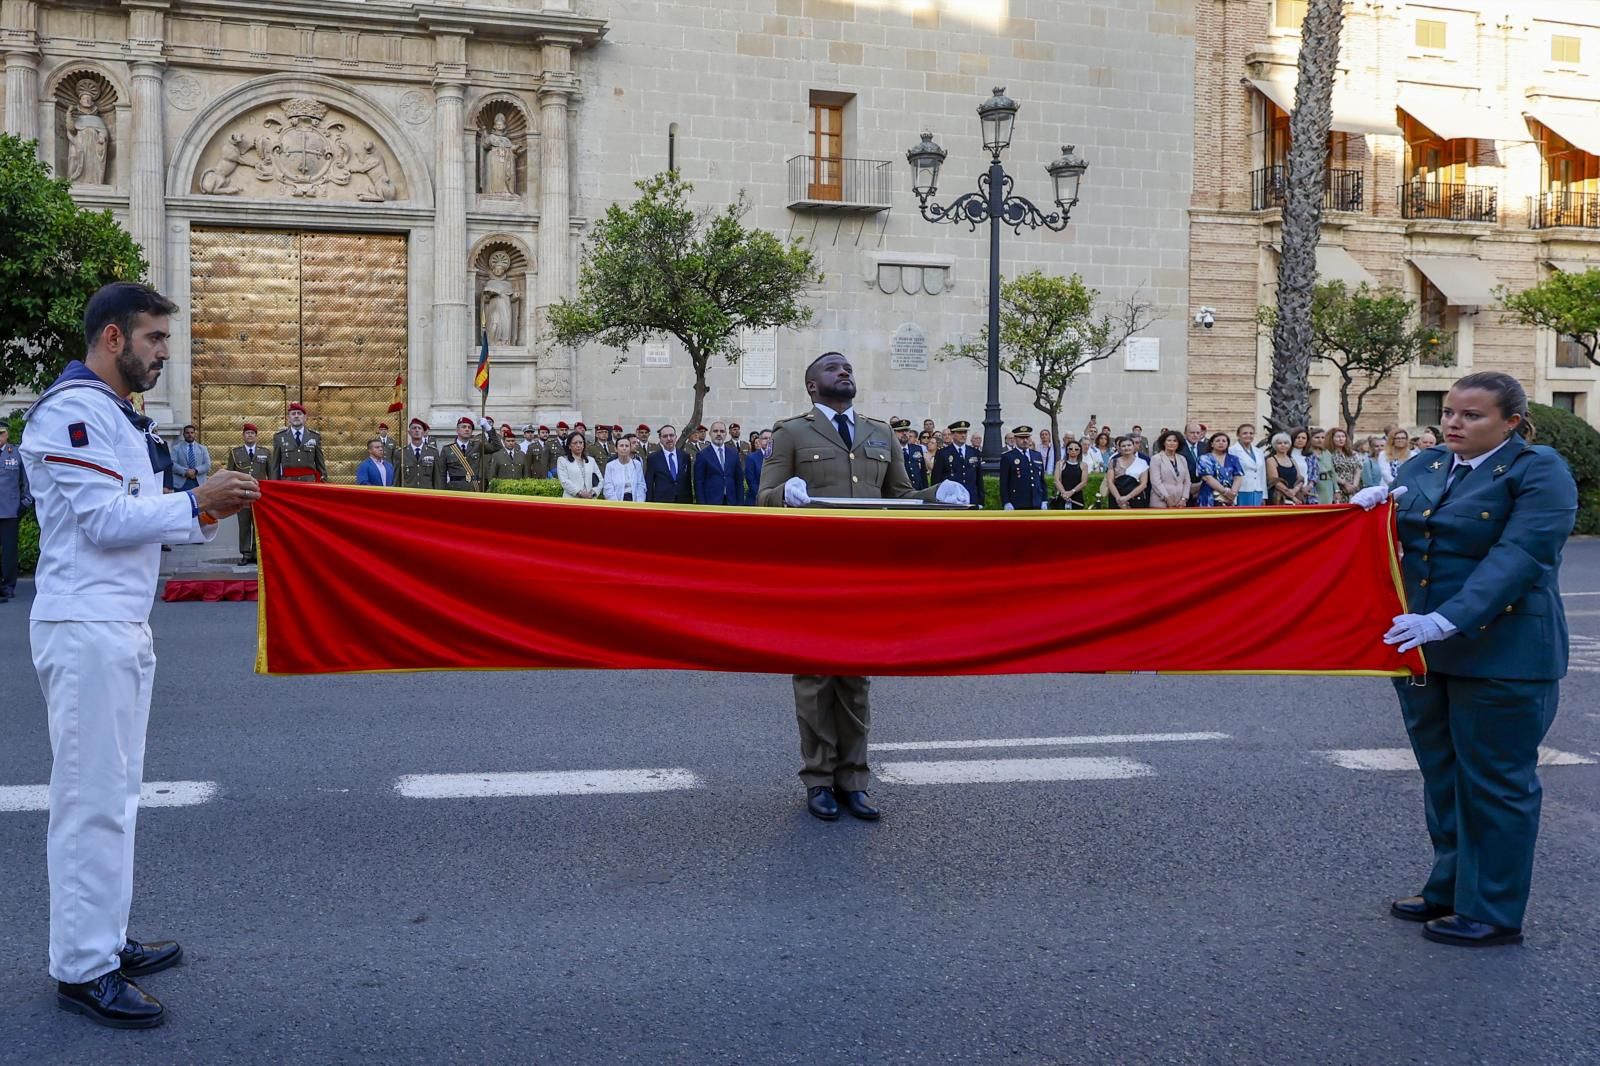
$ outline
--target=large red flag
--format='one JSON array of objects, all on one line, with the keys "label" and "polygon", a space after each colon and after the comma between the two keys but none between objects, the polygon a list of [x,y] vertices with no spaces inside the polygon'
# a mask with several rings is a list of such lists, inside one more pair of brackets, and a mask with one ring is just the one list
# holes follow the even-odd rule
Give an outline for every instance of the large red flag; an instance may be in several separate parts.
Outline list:
[{"label": "large red flag", "polygon": [[254,511],[261,569],[257,671],[276,674],[465,669],[610,668],[874,675],[948,675],[1059,672],[1174,672],[1399,676],[1424,671],[1420,653],[1401,654],[1380,641],[1393,616],[1404,611],[1388,508],[1329,507],[1104,512],[908,513],[697,507],[268,482]]}]

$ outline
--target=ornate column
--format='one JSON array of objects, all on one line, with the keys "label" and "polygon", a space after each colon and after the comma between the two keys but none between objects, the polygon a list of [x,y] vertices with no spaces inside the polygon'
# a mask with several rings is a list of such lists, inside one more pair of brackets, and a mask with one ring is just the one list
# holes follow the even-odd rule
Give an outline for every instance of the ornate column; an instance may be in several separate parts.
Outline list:
[{"label": "ornate column", "polygon": [[[537,323],[541,333],[547,332],[549,307],[571,293],[569,146],[567,113],[570,100],[578,87],[571,69],[571,41],[545,38],[542,48],[543,73],[539,93],[540,115],[539,208],[536,299]],[[536,403],[542,406],[570,405],[573,401],[573,351],[562,348],[547,348],[542,352],[536,379]]]},{"label": "ornate column", "polygon": [[165,216],[165,171],[163,141],[163,62],[142,59],[131,64],[132,134],[131,171],[129,186],[129,231],[143,249],[149,265],[149,280],[158,290],[167,288]]},{"label": "ornate column", "polygon": [[4,20],[0,25],[0,47],[4,52],[5,91],[4,131],[25,139],[37,140],[39,131],[37,24],[37,5],[35,0],[14,0],[0,6],[0,14]]},{"label": "ornate column", "polygon": [[439,59],[434,83],[436,156],[432,326],[433,397],[434,421],[467,405],[467,365],[471,351],[470,320],[468,315],[465,158],[463,143],[465,70],[465,38],[457,34],[440,34],[436,39]]}]

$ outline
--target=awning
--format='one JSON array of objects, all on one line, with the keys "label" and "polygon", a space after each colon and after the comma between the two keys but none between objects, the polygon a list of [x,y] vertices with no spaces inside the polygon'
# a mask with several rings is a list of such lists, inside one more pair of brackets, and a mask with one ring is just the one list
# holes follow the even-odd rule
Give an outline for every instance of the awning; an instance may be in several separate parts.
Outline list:
[{"label": "awning", "polygon": [[[1401,136],[1401,131],[1392,114],[1385,115],[1361,106],[1336,89],[1334,93],[1331,130],[1349,134]],[[1284,80],[1267,78],[1244,78],[1245,82],[1271,100],[1280,110],[1292,113],[1296,97],[1295,84]]]},{"label": "awning", "polygon": [[1443,94],[1409,87],[1401,91],[1398,107],[1442,139],[1490,139],[1500,141],[1526,142],[1534,140],[1523,119],[1508,119],[1483,106],[1467,101],[1456,93]]},{"label": "awning", "polygon": [[1442,256],[1417,254],[1408,259],[1443,293],[1451,306],[1489,306],[1498,302],[1494,292],[1502,283],[1479,258],[1471,256]]},{"label": "awning", "polygon": [[1353,289],[1365,284],[1373,288],[1379,288],[1376,278],[1357,262],[1344,247],[1318,244],[1316,248],[1316,274],[1321,281],[1341,281]]},{"label": "awning", "polygon": [[1553,112],[1543,108],[1534,108],[1529,113],[1533,118],[1579,149],[1592,155],[1600,155],[1600,112],[1584,115],[1575,115]]},{"label": "awning", "polygon": [[1592,269],[1600,269],[1600,260],[1580,261],[1551,259],[1546,261],[1549,266],[1562,273],[1583,273]]}]

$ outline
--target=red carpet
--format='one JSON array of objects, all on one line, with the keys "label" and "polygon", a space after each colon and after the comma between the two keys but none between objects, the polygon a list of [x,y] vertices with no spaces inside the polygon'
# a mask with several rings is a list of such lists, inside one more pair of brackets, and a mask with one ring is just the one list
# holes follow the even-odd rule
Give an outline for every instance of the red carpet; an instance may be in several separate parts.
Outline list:
[{"label": "red carpet", "polygon": [[176,577],[168,579],[162,592],[162,599],[167,602],[199,601],[204,602],[240,601],[255,601],[257,597],[257,580],[253,578],[243,579],[235,576],[195,575],[186,577]]}]

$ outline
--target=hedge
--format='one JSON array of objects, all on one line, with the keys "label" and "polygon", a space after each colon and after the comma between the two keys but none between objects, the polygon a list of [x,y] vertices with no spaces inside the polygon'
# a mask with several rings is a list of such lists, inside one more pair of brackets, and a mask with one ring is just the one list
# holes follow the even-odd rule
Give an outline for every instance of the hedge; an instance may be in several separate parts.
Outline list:
[{"label": "hedge", "polygon": [[493,479],[490,484],[490,492],[495,493],[543,497],[561,497],[563,493],[559,480],[550,478],[534,478],[530,479]]},{"label": "hedge", "polygon": [[1535,442],[1553,447],[1565,458],[1576,480],[1579,492],[1579,510],[1575,533],[1593,535],[1600,534],[1600,433],[1576,415],[1540,404],[1530,404],[1530,413],[1536,429]]}]

